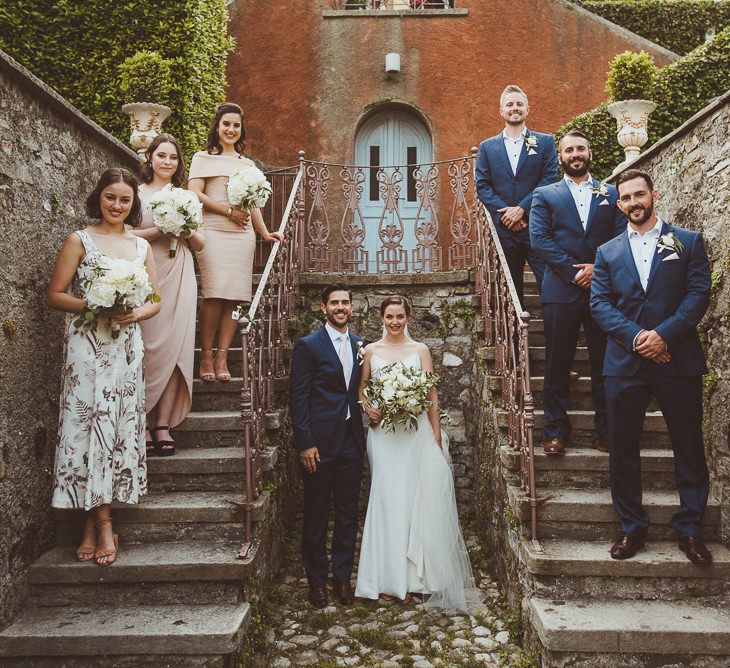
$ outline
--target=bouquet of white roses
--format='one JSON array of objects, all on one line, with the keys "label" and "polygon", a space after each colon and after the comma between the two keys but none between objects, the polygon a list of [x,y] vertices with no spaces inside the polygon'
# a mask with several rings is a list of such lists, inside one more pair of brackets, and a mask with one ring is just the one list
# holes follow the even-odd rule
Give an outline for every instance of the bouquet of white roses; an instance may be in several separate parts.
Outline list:
[{"label": "bouquet of white roses", "polygon": [[178,237],[188,237],[200,226],[202,206],[196,194],[188,190],[174,187],[169,184],[148,199],[148,204],[151,210],[155,226],[164,234],[168,233],[174,235],[170,242],[170,249],[169,256],[172,258],[176,256]]},{"label": "bouquet of white roses", "polygon": [[[154,291],[143,260],[139,258],[134,260],[116,259],[98,255],[91,263],[91,272],[83,281],[86,294],[86,309],[74,322],[76,327],[89,323],[105,313],[111,315],[141,306],[147,301],[157,302],[161,299]],[[120,326],[112,324],[112,339],[119,338]]]},{"label": "bouquet of white roses", "polygon": [[272,191],[271,185],[261,171],[253,166],[247,166],[232,173],[227,184],[227,191],[229,203],[233,206],[243,209],[262,208],[267,202]]},{"label": "bouquet of white roses", "polygon": [[370,405],[384,413],[380,425],[387,431],[394,431],[397,425],[404,425],[405,429],[416,428],[419,414],[429,409],[433,403],[428,399],[428,394],[438,381],[438,375],[432,372],[426,372],[397,362],[374,371],[363,394]]}]

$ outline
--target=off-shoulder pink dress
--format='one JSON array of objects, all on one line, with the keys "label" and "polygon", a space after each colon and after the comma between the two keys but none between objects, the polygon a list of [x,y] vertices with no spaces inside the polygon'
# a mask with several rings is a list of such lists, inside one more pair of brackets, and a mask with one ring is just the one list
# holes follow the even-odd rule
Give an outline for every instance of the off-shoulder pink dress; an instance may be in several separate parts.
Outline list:
[{"label": "off-shoulder pink dress", "polygon": [[[250,219],[244,230],[226,217],[203,209],[203,230],[206,241],[204,250],[195,254],[198,261],[203,299],[216,298],[239,302],[250,302],[252,295],[252,282],[256,235]],[[253,165],[249,159],[209,154],[205,151],[199,151],[193,156],[188,179],[201,178],[205,180],[204,194],[228,208],[227,185],[230,175],[238,169]]]},{"label": "off-shoulder pink dress", "polygon": [[[161,310],[157,315],[140,323],[145,350],[145,373],[148,414],[156,406],[176,367],[180,369],[185,382],[179,385],[170,419],[170,427],[174,427],[183,421],[191,409],[192,396],[197,296],[197,286],[192,253],[187,243],[182,239],[178,241],[176,258],[169,258],[170,239],[161,238],[150,242],[158,277]],[[153,227],[152,215],[146,201],[153,193],[143,184],[140,188],[140,197],[143,203],[143,218],[141,228]]]}]

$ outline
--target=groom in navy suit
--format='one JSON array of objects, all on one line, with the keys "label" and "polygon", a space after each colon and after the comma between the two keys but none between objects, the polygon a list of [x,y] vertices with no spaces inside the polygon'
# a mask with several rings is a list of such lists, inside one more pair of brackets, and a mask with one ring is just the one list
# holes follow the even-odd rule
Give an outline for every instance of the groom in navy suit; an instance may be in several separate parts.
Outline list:
[{"label": "groom in navy suit", "polygon": [[709,306],[711,284],[709,263],[700,233],[671,226],[657,217],[653,208],[658,196],[648,173],[629,169],[617,178],[620,206],[629,218],[629,228],[624,234],[600,247],[597,254],[592,285],[591,306],[595,320],[609,336],[604,367],[609,428],[610,476],[613,505],[620,519],[621,537],[611,548],[611,556],[616,559],[630,558],[643,546],[650,519],[642,505],[641,467],[639,439],[646,409],[652,394],[656,396],[667,425],[674,453],[675,479],[681,505],[670,521],[679,538],[679,547],[691,562],[710,564],[713,556],[701,541],[702,522],[709,494],[709,479],[702,437],[702,375],[708,371],[696,327]]},{"label": "groom in navy suit", "polygon": [[528,130],[525,124],[529,111],[527,95],[517,85],[507,85],[500,98],[500,114],[505,121],[505,127],[502,132],[481,142],[475,169],[476,188],[479,198],[489,212],[496,228],[520,301],[523,302],[524,267],[526,260],[532,269],[539,289],[542,282],[544,263],[531,249],[528,224],[533,192],[536,187],[554,183],[558,174],[558,163],[553,136]]},{"label": "groom in navy suit", "polygon": [[530,220],[530,233],[533,249],[547,265],[541,289],[546,346],[546,366],[544,384],[545,441],[543,446],[546,456],[563,456],[572,430],[568,416],[570,368],[575,355],[581,324],[586,335],[590,366],[592,402],[595,413],[596,447],[607,452],[608,431],[602,369],[607,338],[591,317],[589,299],[595,253],[598,246],[625,230],[626,219],[617,205],[617,193],[615,187],[604,185],[591,177],[589,170],[592,155],[588,139],[582,132],[571,131],[560,140],[559,159],[566,177],[557,183],[535,189]]},{"label": "groom in navy suit", "polygon": [[326,325],[316,332],[298,340],[293,351],[290,381],[290,409],[295,445],[303,471],[304,500],[303,509],[302,558],[309,584],[309,600],[316,608],[327,606],[326,582],[329,571],[327,552],[327,531],[330,508],[334,502],[334,526],[331,549],[334,594],[341,603],[350,604],[355,599],[350,585],[358,523],[358,504],[365,446],[365,438],[358,396],[362,339],[350,332],[348,326],[352,311],[352,295],[346,286],[335,284],[323,289],[321,308],[326,318]]}]

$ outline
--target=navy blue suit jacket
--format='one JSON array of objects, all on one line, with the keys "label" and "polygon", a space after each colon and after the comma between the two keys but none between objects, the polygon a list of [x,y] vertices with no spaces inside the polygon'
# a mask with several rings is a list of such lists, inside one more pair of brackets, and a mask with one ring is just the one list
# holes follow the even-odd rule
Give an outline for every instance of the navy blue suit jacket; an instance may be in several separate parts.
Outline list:
[{"label": "navy blue suit jacket", "polygon": [[[580,300],[588,301],[588,292],[572,282],[579,270],[572,265],[584,263],[594,263],[596,248],[625,230],[627,222],[625,217],[617,205],[618,194],[614,186],[607,186],[607,195],[592,194],[587,226],[584,230],[573,198],[565,179],[556,183],[536,189],[534,193],[529,225],[532,250],[547,264],[540,292],[542,303],[571,303]],[[593,178],[593,188],[598,187],[599,182]]]},{"label": "navy blue suit jacket", "polygon": [[516,235],[500,223],[501,215],[497,210],[509,206],[521,206],[525,212],[525,217],[529,217],[534,188],[555,182],[558,174],[558,162],[555,144],[553,136],[528,130],[527,133],[537,138],[537,146],[532,149],[525,144],[519,158],[516,173],[512,172],[502,132],[481,142],[479,149],[475,170],[476,187],[478,196],[489,212],[500,236]]},{"label": "navy blue suit jacket", "polygon": [[641,330],[654,330],[664,339],[671,357],[670,363],[650,363],[654,372],[670,376],[688,376],[701,375],[707,371],[704,355],[696,329],[710,302],[711,277],[709,264],[701,234],[664,224],[660,234],[674,233],[684,247],[677,259],[668,260],[672,253],[658,247],[653,259],[646,291],[642,288],[629,243],[627,232],[603,245],[598,250],[593,277],[590,304],[594,319],[609,336],[604,364],[604,374],[608,376],[633,376],[639,371],[643,358],[633,350],[634,339]]},{"label": "navy blue suit jacket", "polygon": [[350,332],[349,337],[353,352],[353,367],[348,388],[345,383],[342,364],[327,331],[324,326],[319,330],[298,340],[294,347],[290,374],[290,415],[294,432],[295,450],[300,451],[317,447],[321,458],[337,454],[344,441],[345,436],[347,409],[349,405],[355,437],[361,450],[366,446],[358,395],[361,372],[356,345],[363,340]]}]

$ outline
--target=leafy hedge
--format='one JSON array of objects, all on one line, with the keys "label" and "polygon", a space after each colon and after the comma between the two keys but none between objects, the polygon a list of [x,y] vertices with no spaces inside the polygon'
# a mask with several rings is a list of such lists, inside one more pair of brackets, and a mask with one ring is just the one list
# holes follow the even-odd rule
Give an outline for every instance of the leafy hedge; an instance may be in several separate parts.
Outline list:
[{"label": "leafy hedge", "polygon": [[730,0],[579,0],[579,5],[676,53],[685,54],[704,43],[707,30],[712,29],[719,32],[730,24]]},{"label": "leafy hedge", "polygon": [[119,109],[125,102],[120,87],[119,65],[139,50],[155,51],[170,62],[173,86],[168,98],[173,112],[164,129],[177,136],[188,156],[204,145],[210,119],[224,95],[226,58],[234,44],[226,33],[228,17],[224,0],[129,0],[124,3],[105,0],[14,0],[8,3],[0,3],[0,47],[65,97],[71,103],[125,143],[129,136],[129,120]]},{"label": "leafy hedge", "polygon": [[[658,71],[655,86],[654,100],[659,106],[649,119],[649,145],[674,130],[713,99],[730,88],[730,26],[720,33],[711,41],[699,47],[692,52]],[[582,130],[590,138],[593,155],[592,174],[603,179],[624,159],[624,154],[616,139],[616,120],[607,112],[607,103],[603,103],[594,109],[579,115],[574,118],[556,132],[556,141],[570,130]]]}]

